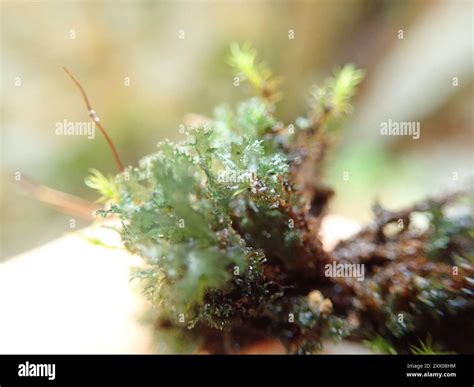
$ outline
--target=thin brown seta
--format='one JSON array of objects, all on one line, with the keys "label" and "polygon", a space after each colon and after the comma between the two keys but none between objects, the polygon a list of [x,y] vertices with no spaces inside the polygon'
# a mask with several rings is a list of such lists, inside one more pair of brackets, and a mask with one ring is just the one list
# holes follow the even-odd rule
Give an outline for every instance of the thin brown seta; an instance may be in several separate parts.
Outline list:
[{"label": "thin brown seta", "polygon": [[94,212],[101,208],[97,205],[89,202],[76,196],[62,192],[44,185],[38,183],[23,175],[21,179],[17,183],[23,193],[36,199],[41,202],[49,205],[55,208],[60,212],[78,217],[90,221],[94,219]]},{"label": "thin brown seta", "polygon": [[124,171],[124,167],[117,150],[112,140],[100,122],[100,120],[95,111],[92,107],[85,91],[81,84],[78,81],[70,72],[66,67],[62,67],[63,69],[79,89],[81,93],[87,108],[90,116],[106,140],[112,152],[114,159],[116,165],[120,173]]}]

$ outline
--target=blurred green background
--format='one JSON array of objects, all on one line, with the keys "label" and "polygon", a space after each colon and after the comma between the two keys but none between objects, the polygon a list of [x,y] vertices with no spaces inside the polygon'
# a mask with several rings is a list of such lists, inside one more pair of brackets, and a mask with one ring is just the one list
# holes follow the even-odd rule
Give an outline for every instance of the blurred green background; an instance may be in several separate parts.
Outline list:
[{"label": "blurred green background", "polygon": [[[106,141],[97,132],[94,140],[79,136],[55,136],[55,123],[62,120],[83,121],[88,118],[80,94],[60,68],[66,65],[85,87],[95,109],[114,140],[124,161],[133,165],[143,156],[154,151],[157,142],[165,138],[180,139],[179,128],[186,113],[211,114],[214,106],[223,102],[235,103],[246,96],[243,89],[233,86],[233,73],[225,63],[230,42],[250,41],[261,56],[283,80],[284,101],[279,104],[278,116],[287,123],[306,113],[309,87],[331,73],[336,66],[351,62],[366,70],[366,78],[354,102],[355,110],[347,122],[340,144],[330,154],[326,177],[338,193],[331,206],[332,212],[363,221],[370,220],[370,206],[376,198],[389,207],[401,206],[423,197],[468,186],[473,167],[473,1],[412,1],[319,0],[315,1],[272,1],[66,2],[3,2],[1,27],[2,121],[1,260],[70,232],[70,215],[60,213],[29,197],[20,195],[12,182],[17,171],[51,187],[91,200],[97,199],[95,193],[83,184],[90,167],[106,173],[116,172]],[[421,121],[421,138],[379,136],[380,122],[388,120]],[[78,219],[76,228],[89,224]],[[294,40],[288,37],[288,30],[294,30]],[[349,180],[343,180],[343,173],[348,172]],[[185,38],[179,39],[181,29]]]}]

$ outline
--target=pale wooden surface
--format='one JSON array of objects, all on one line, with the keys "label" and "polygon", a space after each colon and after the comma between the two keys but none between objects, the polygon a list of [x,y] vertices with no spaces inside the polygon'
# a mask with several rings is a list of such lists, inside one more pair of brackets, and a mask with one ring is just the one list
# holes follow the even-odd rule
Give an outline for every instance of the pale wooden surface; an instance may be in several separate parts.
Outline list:
[{"label": "pale wooden surface", "polygon": [[[148,306],[147,302],[140,293],[137,282],[129,282],[130,267],[140,264],[140,260],[118,249],[108,248],[91,244],[81,234],[97,235],[109,245],[120,245],[116,232],[102,228],[96,228],[69,234],[35,249],[8,260],[0,265],[0,353],[153,353],[151,332],[148,327],[139,321]],[[357,230],[357,224],[329,216],[323,225],[325,246],[330,249],[339,237],[346,237]],[[242,353],[282,353],[283,349],[278,342],[259,343],[251,348],[244,348]],[[367,352],[363,347],[350,343],[343,343],[335,347],[328,342],[326,353],[356,353]]]},{"label": "pale wooden surface", "polygon": [[[141,313],[144,309],[145,303],[134,283],[129,283],[129,272],[136,259],[122,251],[93,245],[86,240],[78,232],[63,237],[7,261],[0,266],[0,353],[148,353],[150,339],[147,329],[138,322]],[[113,231],[100,230],[101,237],[112,243],[116,241]]]}]

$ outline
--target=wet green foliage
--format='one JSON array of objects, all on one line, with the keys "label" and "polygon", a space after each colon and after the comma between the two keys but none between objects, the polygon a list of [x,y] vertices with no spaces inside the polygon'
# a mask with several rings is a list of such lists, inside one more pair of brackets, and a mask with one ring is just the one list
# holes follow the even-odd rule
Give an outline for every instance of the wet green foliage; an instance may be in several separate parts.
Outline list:
[{"label": "wet green foliage", "polygon": [[[298,251],[322,251],[316,236],[309,242],[305,236],[308,231],[304,202],[295,192],[291,180],[289,150],[296,135],[275,118],[275,102],[280,99],[279,83],[268,68],[257,60],[256,53],[250,46],[232,45],[229,62],[237,71],[237,77],[251,86],[254,96],[232,109],[226,105],[219,106],[206,124],[187,128],[187,141],[177,144],[166,141],[159,144],[157,152],[144,158],[137,167],[129,167],[111,181],[94,170],[86,183],[98,190],[109,205],[100,214],[118,216],[122,223],[121,234],[126,249],[144,259],[144,265],[132,275],[143,282],[145,292],[157,307],[160,333],[176,339],[170,350],[185,350],[184,343],[195,342],[200,347],[216,352],[229,352],[259,338],[270,337],[280,338],[292,350],[304,351],[319,348],[322,336],[338,338],[348,334],[343,320],[308,306],[307,293],[312,289],[294,282],[296,277],[285,274],[299,260]],[[348,110],[349,99],[361,77],[359,70],[349,66],[341,70],[318,91],[324,98],[316,98],[311,112],[323,108],[341,114]]]},{"label": "wet green foliage", "polygon": [[[181,143],[163,142],[158,145],[158,150],[113,178],[106,177],[94,170],[86,183],[100,192],[106,205],[99,213],[120,219],[122,240],[127,250],[143,258],[143,264],[132,276],[141,280],[146,294],[153,303],[159,342],[172,352],[186,352],[200,349],[212,352],[234,352],[261,339],[278,338],[290,352],[311,353],[320,350],[324,339],[338,340],[355,332],[354,338],[376,337],[367,343],[375,350],[392,353],[417,341],[428,324],[456,316],[468,309],[472,282],[469,270],[472,265],[472,219],[453,220],[445,216],[440,208],[432,207],[432,229],[422,234],[406,230],[392,239],[380,238],[381,232],[363,234],[337,248],[333,254],[323,251],[318,236],[320,218],[330,193],[318,180],[328,135],[341,125],[343,117],[351,111],[350,101],[364,74],[352,65],[345,66],[320,86],[312,89],[312,101],[307,117],[298,117],[295,124],[285,125],[276,116],[275,104],[281,97],[277,80],[249,46],[233,45],[229,62],[236,70],[239,80],[251,86],[253,96],[233,109],[226,105],[217,106],[212,117],[187,127],[186,140]],[[345,262],[348,250],[352,253],[351,262],[362,262],[371,266],[364,283],[333,280],[322,275],[324,264],[337,260]],[[451,271],[454,264],[459,265],[460,275],[453,279]],[[364,248],[374,245],[372,253],[363,255]],[[351,315],[360,319],[358,324],[349,321]]]}]

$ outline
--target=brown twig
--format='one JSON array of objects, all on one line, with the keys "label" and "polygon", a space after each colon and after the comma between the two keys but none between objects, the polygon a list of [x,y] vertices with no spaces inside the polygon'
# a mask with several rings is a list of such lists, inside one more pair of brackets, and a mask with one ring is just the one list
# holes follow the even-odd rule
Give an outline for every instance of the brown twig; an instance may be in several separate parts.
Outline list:
[{"label": "brown twig", "polygon": [[375,220],[366,226],[353,236],[341,242],[340,245],[343,245],[370,237],[375,236],[377,242],[383,243],[385,238],[383,231],[383,228],[387,225],[402,219],[406,223],[412,213],[417,212],[425,212],[436,206],[442,207],[453,202],[459,198],[465,196],[466,192],[462,191],[458,191],[436,198],[427,198],[401,210],[395,211],[390,211],[381,207],[381,205],[377,202],[373,205],[373,210],[376,216]]},{"label": "brown twig", "polygon": [[89,221],[94,219],[93,212],[99,209],[99,206],[73,195],[59,191],[38,183],[22,175],[21,180],[15,181],[22,191],[22,192],[42,202],[52,206],[59,210],[60,212],[79,217]]},{"label": "brown twig", "polygon": [[69,71],[66,67],[62,67],[63,69],[79,89],[81,93],[87,108],[90,116],[96,125],[99,129],[106,140],[111,150],[117,167],[120,172],[123,172],[124,168],[116,148],[113,142],[104,128],[100,122],[100,118],[97,115],[95,111],[92,107],[85,91],[82,86],[77,80]]}]

